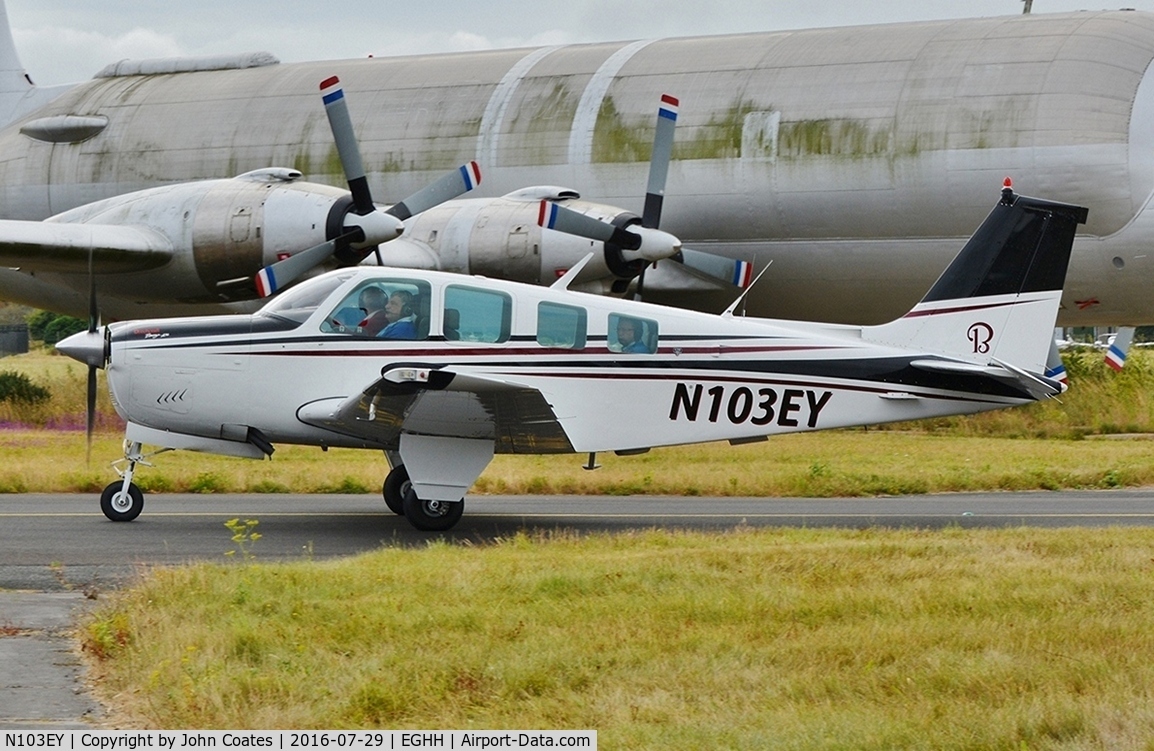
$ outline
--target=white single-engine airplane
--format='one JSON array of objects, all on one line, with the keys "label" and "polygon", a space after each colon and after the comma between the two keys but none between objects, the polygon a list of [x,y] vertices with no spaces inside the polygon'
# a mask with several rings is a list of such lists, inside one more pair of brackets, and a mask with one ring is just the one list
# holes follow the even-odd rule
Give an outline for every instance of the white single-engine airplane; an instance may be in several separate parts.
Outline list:
[{"label": "white single-engine airplane", "polygon": [[421,530],[448,530],[462,517],[464,495],[496,453],[641,452],[653,446],[726,440],[739,444],[777,434],[983,411],[1026,403],[1061,393],[1063,385],[1043,375],[1076,228],[1087,219],[1087,208],[1015,195],[1008,182],[995,208],[929,292],[908,314],[888,324],[861,327],[735,317],[736,303],[719,316],[569,291],[576,268],[549,288],[429,271],[366,266],[333,271],[290,288],[253,315],[121,322],[71,336],[58,349],[94,368],[105,367],[114,405],[126,422],[126,471],[102,493],[101,508],[109,519],[128,522],[141,512],[144,498],[132,479],[145,445],[258,458],[272,455],[276,443],[383,449],[392,468],[383,484],[385,502]]}]

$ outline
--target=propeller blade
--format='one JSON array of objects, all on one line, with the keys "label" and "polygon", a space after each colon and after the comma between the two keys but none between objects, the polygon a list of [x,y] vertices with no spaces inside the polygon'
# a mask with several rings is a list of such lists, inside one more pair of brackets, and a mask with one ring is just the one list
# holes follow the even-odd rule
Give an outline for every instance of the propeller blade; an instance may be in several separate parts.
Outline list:
[{"label": "propeller blade", "polygon": [[1127,355],[1136,331],[1135,327],[1120,327],[1110,342],[1105,359],[1107,365],[1116,371],[1121,371],[1125,364]]},{"label": "propeller blade", "polygon": [[731,259],[705,252],[682,248],[679,260],[685,267],[713,279],[744,289],[752,282],[753,267],[750,262]]},{"label": "propeller blade", "polygon": [[[86,464],[90,466],[92,442],[95,420],[97,389],[96,363],[88,363],[86,403]],[[89,292],[89,317],[87,331],[91,338],[97,331],[99,314],[96,293],[96,287],[93,263],[93,256],[94,250],[90,246],[88,258]]]},{"label": "propeller blade", "polygon": [[320,83],[323,101],[339,156],[353,200],[355,212],[362,215],[373,211],[374,207],[359,148],[352,125],[343,89],[337,76],[333,76]]},{"label": "propeller blade", "polygon": [[97,393],[97,367],[89,364],[87,376],[86,424],[86,463],[90,464],[93,435],[94,431]]},{"label": "propeller blade", "polygon": [[675,127],[679,108],[679,100],[671,95],[666,94],[661,96],[651,157],[647,189],[642,216],[642,226],[649,228],[659,227],[668,171],[671,159]]},{"label": "propeller blade", "polygon": [[636,250],[640,248],[642,239],[640,235],[592,217],[580,213],[543,199],[540,204],[538,223],[541,227],[606,243],[610,243],[626,250]]},{"label": "propeller blade", "polygon": [[403,221],[413,216],[470,191],[480,184],[481,176],[479,165],[475,160],[470,162],[447,174],[388,209],[385,212]]},{"label": "propeller blade", "polygon": [[346,233],[334,239],[295,254],[287,258],[267,266],[257,273],[254,280],[258,295],[263,298],[271,296],[311,269],[323,263],[335,253],[340,242],[360,233]]}]

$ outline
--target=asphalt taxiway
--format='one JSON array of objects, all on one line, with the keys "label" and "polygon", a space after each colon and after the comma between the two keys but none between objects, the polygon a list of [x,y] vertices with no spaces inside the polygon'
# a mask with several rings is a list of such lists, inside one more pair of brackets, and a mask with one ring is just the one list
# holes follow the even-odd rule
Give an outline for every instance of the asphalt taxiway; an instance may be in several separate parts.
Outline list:
[{"label": "asphalt taxiway", "polygon": [[[263,561],[346,556],[386,546],[424,545],[432,535],[414,530],[405,519],[389,513],[379,495],[233,495],[155,494],[146,496],[144,513],[133,523],[113,523],[102,517],[95,495],[24,494],[0,496],[0,589],[59,591],[64,587],[114,587],[144,566],[203,560],[224,560],[225,552],[237,549],[224,523],[231,518],[255,519],[262,537],[251,549]],[[626,496],[475,496],[467,498],[464,518],[444,538],[481,543],[527,530],[565,530],[588,533],[650,528],[723,529],[736,526],[879,527],[908,528],[1036,526],[1040,527],[1133,525],[1154,526],[1154,489],[1012,493],[968,493],[878,498],[823,499]]]}]

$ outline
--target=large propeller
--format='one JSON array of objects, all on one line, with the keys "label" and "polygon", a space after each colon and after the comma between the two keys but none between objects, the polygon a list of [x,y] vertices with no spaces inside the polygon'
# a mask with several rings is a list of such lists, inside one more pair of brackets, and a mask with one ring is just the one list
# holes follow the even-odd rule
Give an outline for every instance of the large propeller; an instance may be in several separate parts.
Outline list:
[{"label": "large propeller", "polygon": [[679,99],[664,93],[659,104],[643,213],[640,218],[626,214],[619,217],[612,224],[546,200],[542,201],[538,220],[539,226],[605,243],[605,263],[619,279],[614,285],[614,291],[624,292],[633,279],[637,279],[636,296],[641,298],[646,270],[661,260],[672,259],[692,276],[715,284],[719,282],[745,288],[750,278],[750,264],[701,251],[683,249],[678,238],[659,229],[679,107]]},{"label": "large propeller", "polygon": [[320,83],[324,106],[350,192],[349,198],[335,204],[328,220],[330,240],[265,267],[255,276],[257,293],[262,297],[270,296],[302,275],[335,256],[341,265],[355,265],[372,253],[377,253],[377,262],[381,263],[379,245],[399,237],[404,231],[404,220],[473,189],[481,180],[479,165],[472,161],[445,175],[388,209],[378,209],[373,201],[343,90],[337,77],[333,76]]}]

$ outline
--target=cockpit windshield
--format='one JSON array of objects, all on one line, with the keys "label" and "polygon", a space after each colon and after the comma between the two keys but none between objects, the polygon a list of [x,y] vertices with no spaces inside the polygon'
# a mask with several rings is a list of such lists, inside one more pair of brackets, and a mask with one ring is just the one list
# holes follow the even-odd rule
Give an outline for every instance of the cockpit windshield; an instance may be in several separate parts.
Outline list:
[{"label": "cockpit windshield", "polygon": [[331,273],[306,281],[279,294],[257,312],[257,316],[276,317],[302,324],[332,292],[356,273],[354,269],[339,273]]}]

